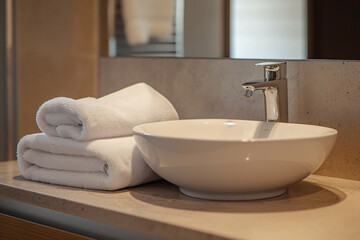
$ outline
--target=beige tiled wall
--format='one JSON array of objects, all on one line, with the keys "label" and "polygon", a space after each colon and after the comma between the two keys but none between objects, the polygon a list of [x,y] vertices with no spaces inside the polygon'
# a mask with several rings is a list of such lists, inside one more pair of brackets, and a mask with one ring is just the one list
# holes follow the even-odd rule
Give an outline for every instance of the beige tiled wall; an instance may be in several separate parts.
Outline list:
[{"label": "beige tiled wall", "polygon": [[[255,93],[251,99],[244,98],[241,86],[242,82],[263,79],[263,70],[253,65],[260,61],[250,60],[197,59],[136,58],[101,58],[100,62],[99,95],[104,95],[137,82],[147,82],[170,100],[178,111],[181,118],[228,118],[264,120],[264,109],[262,92]],[[324,61],[288,61],[289,122],[306,123],[332,127],[339,130],[339,137],[333,152],[318,171],[317,174],[360,180],[360,62]]]},{"label": "beige tiled wall", "polygon": [[300,63],[299,71],[300,75],[298,90],[299,94],[299,105],[297,122],[328,126],[338,130],[338,136],[336,145],[332,153],[319,170],[317,174],[334,176],[360,180],[360,61],[352,62],[330,61],[305,61]]}]

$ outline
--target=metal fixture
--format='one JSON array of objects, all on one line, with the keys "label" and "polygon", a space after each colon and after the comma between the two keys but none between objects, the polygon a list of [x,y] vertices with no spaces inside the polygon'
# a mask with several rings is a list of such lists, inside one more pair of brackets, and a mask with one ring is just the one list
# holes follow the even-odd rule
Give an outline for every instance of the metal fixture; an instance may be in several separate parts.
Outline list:
[{"label": "metal fixture", "polygon": [[16,159],[17,131],[17,102],[16,104],[17,94],[15,60],[15,9],[15,0],[7,0],[5,1],[0,1],[0,117],[0,161],[11,160]]},{"label": "metal fixture", "polygon": [[245,97],[250,98],[255,90],[262,90],[264,94],[265,106],[265,114],[267,122],[288,122],[288,104],[287,89],[286,66],[286,62],[265,62],[261,63],[255,64],[255,66],[262,66],[264,69],[264,80],[255,82],[247,82],[241,85],[245,90]]}]

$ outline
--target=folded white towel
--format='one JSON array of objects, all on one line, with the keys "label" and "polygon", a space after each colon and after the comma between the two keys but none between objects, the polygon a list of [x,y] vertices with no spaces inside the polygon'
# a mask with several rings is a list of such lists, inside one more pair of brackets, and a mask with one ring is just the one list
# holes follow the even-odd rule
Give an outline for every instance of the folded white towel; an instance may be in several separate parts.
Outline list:
[{"label": "folded white towel", "polygon": [[171,36],[173,29],[174,12],[175,6],[174,0],[122,0],[122,14],[124,22],[124,28],[125,34],[127,41],[130,45],[145,44],[149,42],[150,37],[158,38],[162,38]]},{"label": "folded white towel", "polygon": [[158,121],[178,119],[178,115],[175,109],[167,99],[148,85],[144,83],[139,83],[100,98],[86,98],[75,100],[70,98],[60,97],[52,99],[44,103],[39,109],[36,118],[37,124],[41,131],[49,135],[75,139],[81,141],[86,141],[94,139],[106,138],[132,135],[134,127],[140,124]]},{"label": "folded white towel", "polygon": [[136,185],[160,179],[145,163],[132,137],[112,138],[81,142],[70,139],[49,136],[44,134],[32,134],[24,137],[19,141],[17,150],[18,162],[22,175],[27,179],[49,183],[83,188],[103,190],[113,190]]}]

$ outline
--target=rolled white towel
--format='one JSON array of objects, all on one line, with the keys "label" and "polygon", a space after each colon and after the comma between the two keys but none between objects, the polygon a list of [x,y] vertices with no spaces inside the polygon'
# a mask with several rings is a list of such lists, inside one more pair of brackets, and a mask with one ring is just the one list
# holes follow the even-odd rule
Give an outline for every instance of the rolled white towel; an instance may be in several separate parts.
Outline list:
[{"label": "rolled white towel", "polygon": [[95,139],[124,136],[132,135],[132,128],[140,124],[158,121],[178,119],[178,115],[175,109],[169,101],[162,95],[145,83],[139,83],[100,98],[85,98],[76,100],[64,97],[60,97],[52,99],[44,103],[39,109],[37,113],[36,119],[38,126],[42,132],[52,136],[57,136],[65,138],[70,138],[81,141],[86,141]]},{"label": "rolled white towel", "polygon": [[54,137],[40,133],[25,136],[19,141],[17,151],[18,163],[22,174],[26,179],[54,184],[100,190],[114,190],[136,185],[160,179],[147,165],[142,158],[133,138],[133,137],[112,138],[81,142],[69,139]]}]

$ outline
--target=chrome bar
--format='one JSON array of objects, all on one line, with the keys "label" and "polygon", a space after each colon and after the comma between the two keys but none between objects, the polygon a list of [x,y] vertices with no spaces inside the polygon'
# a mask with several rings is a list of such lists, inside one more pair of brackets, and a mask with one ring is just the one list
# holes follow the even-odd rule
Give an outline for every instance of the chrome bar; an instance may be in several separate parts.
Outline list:
[{"label": "chrome bar", "polygon": [[6,131],[7,139],[7,159],[12,160],[16,159],[16,147],[18,139],[17,138],[17,94],[16,71],[16,62],[15,58],[16,54],[15,39],[15,0],[6,0],[5,3],[6,10],[5,15],[6,22],[5,29],[5,42],[6,52],[5,50],[6,58],[6,109],[7,133]]},{"label": "chrome bar", "polygon": [[4,1],[0,1],[0,161],[7,160],[7,139],[6,128],[7,124],[6,113],[6,71],[5,42],[5,14],[6,10]]}]

